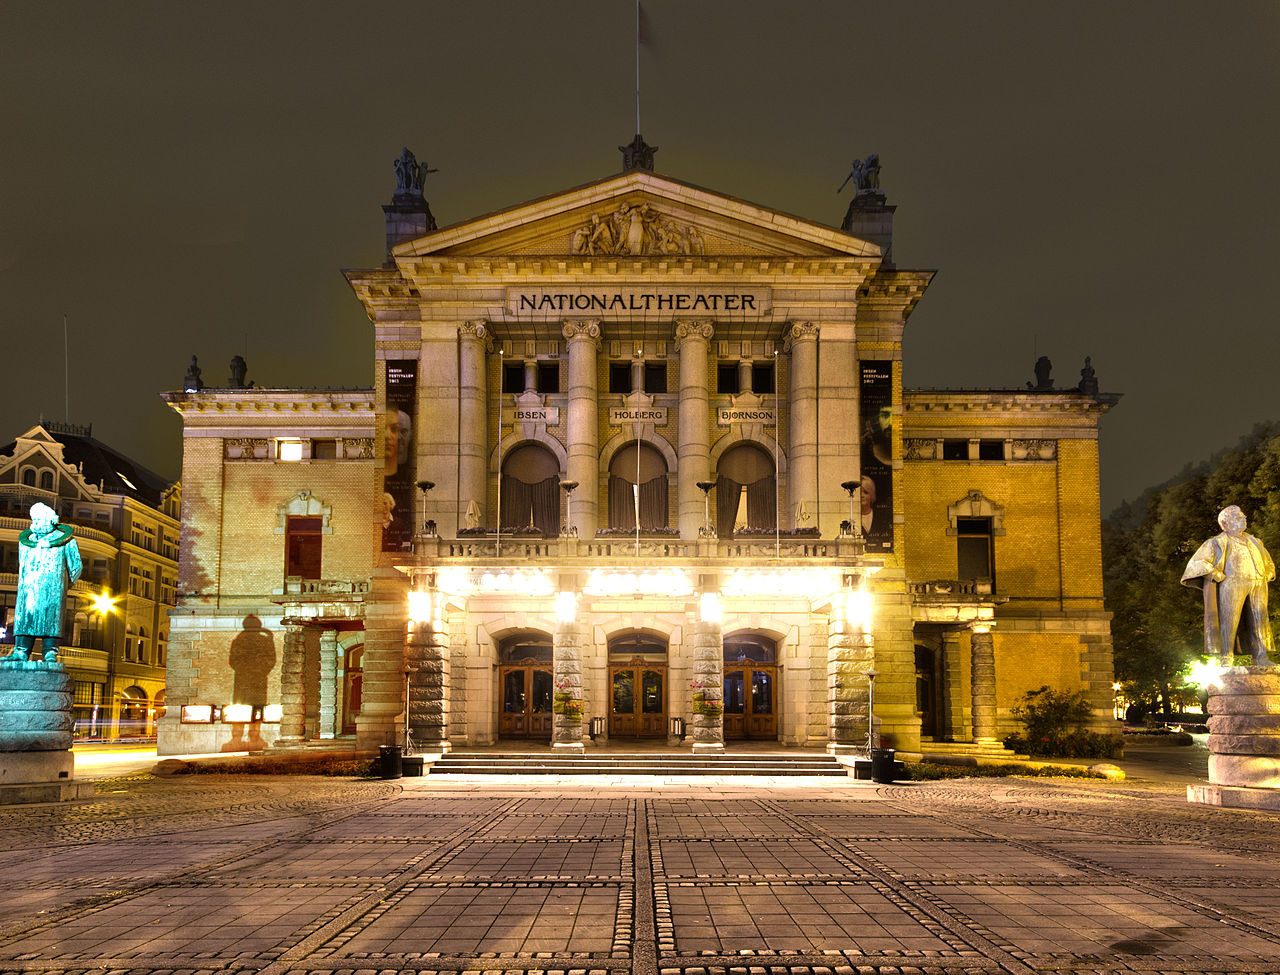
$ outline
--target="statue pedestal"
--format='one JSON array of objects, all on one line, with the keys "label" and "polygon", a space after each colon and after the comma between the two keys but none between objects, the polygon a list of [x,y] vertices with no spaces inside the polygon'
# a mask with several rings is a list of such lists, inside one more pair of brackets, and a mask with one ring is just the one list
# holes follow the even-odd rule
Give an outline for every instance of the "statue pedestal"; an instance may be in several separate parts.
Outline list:
[{"label": "statue pedestal", "polygon": [[20,661],[9,658],[0,659],[0,804],[60,801],[92,797],[94,788],[92,783],[77,782],[74,778],[74,758],[72,752],[72,680],[61,663],[47,663],[41,660]]},{"label": "statue pedestal", "polygon": [[1209,784],[1188,786],[1187,801],[1240,808],[1280,810],[1280,667],[1228,667],[1209,692]]}]

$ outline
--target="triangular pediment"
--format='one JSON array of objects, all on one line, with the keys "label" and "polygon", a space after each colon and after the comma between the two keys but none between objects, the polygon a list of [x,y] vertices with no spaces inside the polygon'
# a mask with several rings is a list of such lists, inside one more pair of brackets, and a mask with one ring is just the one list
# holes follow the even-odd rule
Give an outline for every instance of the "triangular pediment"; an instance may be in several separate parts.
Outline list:
[{"label": "triangular pediment", "polygon": [[632,171],[450,226],[397,246],[393,252],[398,261],[440,257],[540,256],[566,258],[748,258],[761,257],[834,258],[847,257],[878,262],[882,253],[877,245],[829,227],[645,171]]}]

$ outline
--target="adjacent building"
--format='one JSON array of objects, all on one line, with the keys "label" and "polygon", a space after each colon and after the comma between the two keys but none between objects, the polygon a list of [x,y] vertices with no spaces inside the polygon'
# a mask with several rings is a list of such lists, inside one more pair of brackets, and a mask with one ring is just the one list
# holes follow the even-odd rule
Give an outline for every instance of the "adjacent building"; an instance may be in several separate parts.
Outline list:
[{"label": "adjacent building", "polygon": [[373,330],[372,386],[357,391],[190,387],[163,396],[184,421],[181,595],[170,632],[168,702],[159,744],[165,753],[342,741],[365,747],[406,740],[425,751],[501,742],[579,750],[587,738],[682,743],[710,752],[754,741],[861,751],[872,733],[901,749],[987,747],[1012,730],[1019,696],[1044,684],[1087,694],[1097,730],[1114,732],[1109,617],[1102,604],[1097,423],[1118,397],[1100,393],[1088,363],[1077,385],[1055,388],[1045,361],[1025,388],[980,391],[903,389],[902,335],[934,272],[894,263],[891,207],[869,163],[841,227],[825,226],[653,173],[652,154],[630,152],[622,174],[440,229],[421,194],[422,170],[406,152],[386,219],[388,258],[382,267],[345,272]]},{"label": "adjacent building", "polygon": [[38,501],[51,507],[73,528],[83,561],[82,578],[68,589],[60,657],[74,679],[75,733],[79,738],[106,738],[155,735],[156,720],[165,708],[165,667],[168,648],[169,616],[177,595],[180,488],[92,437],[92,428],[43,420],[0,450],[0,653],[12,652],[18,566],[18,535],[30,525],[29,508]]}]

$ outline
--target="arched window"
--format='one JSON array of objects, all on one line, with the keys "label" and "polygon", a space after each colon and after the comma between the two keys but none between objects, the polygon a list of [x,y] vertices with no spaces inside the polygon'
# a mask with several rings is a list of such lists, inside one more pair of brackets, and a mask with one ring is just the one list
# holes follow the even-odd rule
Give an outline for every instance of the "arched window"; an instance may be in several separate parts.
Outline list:
[{"label": "arched window", "polygon": [[666,463],[660,452],[650,445],[641,443],[632,443],[619,450],[614,456],[609,467],[609,527],[633,531],[636,526],[636,499],[635,486],[639,484],[638,499],[641,530],[665,529],[668,525],[668,472]]},{"label": "arched window", "polygon": [[526,443],[513,450],[503,461],[501,480],[502,491],[500,520],[503,531],[533,527],[547,536],[558,536],[560,528],[559,466],[556,457],[547,448],[535,443]]},{"label": "arched window", "polygon": [[124,646],[124,655],[126,660],[130,661],[134,659],[134,642],[136,638],[132,625],[127,625]]},{"label": "arched window", "polygon": [[157,641],[157,651],[156,664],[161,667],[166,666],[167,660],[167,636],[163,631],[158,634]]},{"label": "arched window", "polygon": [[775,530],[777,508],[777,487],[773,458],[761,446],[744,442],[728,450],[721,458],[717,468],[717,534],[722,538],[730,537],[735,531],[750,530]]},{"label": "arched window", "polygon": [[147,628],[144,626],[139,629],[139,636],[137,646],[137,658],[139,662],[146,663],[148,655],[147,639],[148,635]]},{"label": "arched window", "polygon": [[27,468],[22,473],[22,482],[24,486],[36,487],[36,471],[32,468]]},{"label": "arched window", "polygon": [[42,470],[39,476],[39,485],[42,490],[54,491],[54,473],[50,470]]}]

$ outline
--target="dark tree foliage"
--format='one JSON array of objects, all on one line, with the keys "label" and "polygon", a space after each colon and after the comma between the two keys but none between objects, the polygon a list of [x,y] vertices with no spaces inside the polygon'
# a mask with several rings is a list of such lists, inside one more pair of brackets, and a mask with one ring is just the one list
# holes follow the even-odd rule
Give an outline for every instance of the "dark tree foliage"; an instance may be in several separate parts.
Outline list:
[{"label": "dark tree foliage", "polygon": [[[1123,503],[1102,525],[1105,600],[1112,614],[1116,677],[1128,697],[1168,713],[1188,698],[1182,681],[1190,665],[1203,657],[1203,601],[1198,591],[1180,585],[1180,577],[1191,555],[1204,540],[1218,533],[1217,513],[1231,503],[1241,506],[1249,520],[1248,531],[1261,539],[1274,556],[1280,551],[1280,424],[1259,425],[1234,448],[1220,452],[1203,464],[1187,468],[1172,481],[1144,493],[1135,504]],[[1269,601],[1273,629],[1280,623],[1280,595]]]}]

